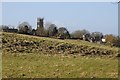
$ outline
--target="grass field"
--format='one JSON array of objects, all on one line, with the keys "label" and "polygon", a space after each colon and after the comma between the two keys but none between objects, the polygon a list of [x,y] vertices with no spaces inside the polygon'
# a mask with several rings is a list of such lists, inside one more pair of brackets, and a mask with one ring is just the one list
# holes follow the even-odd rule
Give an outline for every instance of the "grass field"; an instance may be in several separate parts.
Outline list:
[{"label": "grass field", "polygon": [[118,76],[118,60],[116,58],[100,57],[84,57],[72,55],[68,55],[56,54],[52,55],[46,54],[30,53],[28,54],[24,53],[20,53],[18,54],[7,54],[3,55],[3,70],[2,77],[5,78],[11,78],[9,77],[20,78],[54,78],[58,77],[59,78],[90,78],[94,77],[99,78],[117,78]]},{"label": "grass field", "polygon": [[[85,41],[75,40],[62,40],[49,38],[32,36],[19,34],[7,33],[3,33],[3,38],[2,36],[3,44],[2,63],[2,77],[5,78],[9,78],[13,77],[14,78],[57,78],[55,77],[62,78],[109,78],[117,78],[118,76],[118,59],[115,55],[117,54],[118,48],[114,47],[107,46],[99,44],[91,43]],[[86,54],[84,56],[78,55],[81,54]],[[88,56],[86,53],[90,52]],[[72,50],[72,54],[71,52]],[[93,53],[94,51],[94,55]]]}]

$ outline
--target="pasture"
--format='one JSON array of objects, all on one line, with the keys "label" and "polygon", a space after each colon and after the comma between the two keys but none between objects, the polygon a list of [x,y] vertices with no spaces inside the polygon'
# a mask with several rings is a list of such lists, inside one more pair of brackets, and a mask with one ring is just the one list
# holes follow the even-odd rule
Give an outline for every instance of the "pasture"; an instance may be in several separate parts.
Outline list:
[{"label": "pasture", "polygon": [[3,33],[2,41],[3,41],[2,63],[2,77],[5,78],[117,78],[118,76],[118,57],[116,57],[116,55],[118,52],[118,48],[94,43],[90,43],[85,41],[75,40],[68,40],[70,39],[65,40],[53,39],[54,38],[39,37],[26,35],[11,33]]},{"label": "pasture", "polygon": [[52,54],[28,53],[18,53],[16,54],[5,54],[1,57],[3,57],[3,64],[2,77],[5,78],[117,78],[118,76],[118,61],[116,58],[100,57],[87,57],[71,55],[66,55],[58,54],[50,55]]}]

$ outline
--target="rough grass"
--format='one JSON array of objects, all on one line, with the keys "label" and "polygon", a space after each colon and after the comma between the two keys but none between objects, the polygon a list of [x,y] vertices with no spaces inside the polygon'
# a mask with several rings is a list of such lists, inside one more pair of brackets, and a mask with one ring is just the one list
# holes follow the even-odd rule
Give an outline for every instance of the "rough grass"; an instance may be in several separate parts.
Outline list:
[{"label": "rough grass", "polygon": [[[2,53],[1,53],[0,54],[0,79],[2,79]],[[1,51],[0,49],[0,53]]]},{"label": "rough grass", "polygon": [[3,45],[3,51],[11,52],[13,53],[20,52],[24,52],[28,53],[35,52],[43,51],[45,54],[45,52],[48,53],[59,53],[72,54],[89,55],[109,55],[116,56],[118,53],[118,48],[114,47],[107,46],[99,44],[87,42],[86,41],[74,40],[64,40],[49,38],[43,37],[39,37],[26,35],[11,33],[3,33],[3,39],[2,37]]},{"label": "rough grass", "polygon": [[55,55],[48,54],[30,53],[18,53],[16,54],[4,54],[3,57],[3,70],[2,77],[5,78],[25,78],[57,78],[55,77],[62,78],[94,78],[92,77],[99,78],[117,78],[118,76],[118,62],[117,58],[99,57],[87,57],[71,55],[53,54]]},{"label": "rough grass", "polygon": [[[117,78],[118,76],[118,60],[115,56],[118,52],[118,48],[114,47],[107,46],[99,44],[91,43],[85,41],[75,40],[64,40],[49,38],[43,37],[39,37],[26,35],[11,33],[3,33],[2,39],[3,43],[2,66],[2,77],[5,78],[52,78],[58,77],[59,78],[106,78]],[[78,55],[79,54],[84,54],[84,56]],[[89,55],[88,54],[87,56],[88,52],[90,52]],[[93,53],[94,51],[94,55]]]}]

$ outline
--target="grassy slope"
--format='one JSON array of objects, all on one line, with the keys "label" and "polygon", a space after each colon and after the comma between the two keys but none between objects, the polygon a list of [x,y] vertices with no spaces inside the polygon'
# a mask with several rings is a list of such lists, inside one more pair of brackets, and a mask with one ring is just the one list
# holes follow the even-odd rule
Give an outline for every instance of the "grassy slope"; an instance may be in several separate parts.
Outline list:
[{"label": "grassy slope", "polygon": [[[117,77],[118,72],[118,62],[117,58],[114,57],[110,58],[106,56],[101,57],[97,56],[91,56],[93,57],[87,56],[81,56],[69,54],[47,54],[42,54],[46,52],[43,51],[35,52],[29,52],[29,54],[24,51],[22,53],[16,52],[12,53],[8,51],[7,52],[7,48],[10,48],[9,45],[10,44],[17,42],[13,40],[19,39],[16,41],[22,40],[33,41],[43,43],[46,45],[52,45],[60,43],[61,44],[67,44],[65,43],[77,45],[82,45],[90,47],[100,48],[104,50],[109,50],[115,52],[119,49],[117,48],[111,48],[111,47],[87,42],[74,40],[61,40],[48,38],[31,36],[18,34],[8,33],[4,33],[3,36],[4,34],[3,38],[10,43],[3,43],[3,64],[3,71],[2,75],[4,78],[7,77],[15,77],[13,78],[20,77],[28,77],[26,78],[33,77],[59,77],[66,78],[70,77],[73,78],[82,77],[87,78],[85,77],[91,78],[89,77],[106,78],[113,78]],[[46,41],[44,42],[40,42],[44,40]],[[14,47],[11,48],[15,49]],[[48,51],[47,53],[49,53]]]},{"label": "grassy slope", "polygon": [[23,53],[24,54],[11,54],[3,55],[3,71],[2,76],[5,78],[12,77],[17,78],[15,77],[22,78],[46,78],[44,77],[53,78],[57,77],[62,78],[89,78],[93,77],[100,78],[117,78],[118,72],[118,60],[116,59],[105,57],[99,58],[101,57],[85,57],[69,55],[65,56],[60,54],[52,55],[46,54],[48,55],[42,54],[37,54],[31,53],[27,54]]},{"label": "grassy slope", "polygon": [[32,41],[37,40],[37,41],[41,40],[45,40],[55,42],[60,42],[72,44],[81,45],[85,45],[95,47],[109,50],[113,50],[117,51],[119,49],[115,47],[112,47],[104,45],[93,43],[81,40],[71,40],[69,39],[63,40],[51,38],[43,37],[32,36],[20,34],[10,33],[3,33],[3,36],[5,34],[9,36],[11,35],[12,37],[11,38],[15,36],[16,38],[18,35],[19,40],[21,38],[26,39],[30,39],[30,41],[34,40]]},{"label": "grassy slope", "polygon": [[41,37],[32,36],[19,34],[7,33],[3,33],[3,49],[7,50],[5,51],[14,52],[36,52],[43,51],[49,53],[55,53],[57,52],[62,53],[77,54],[75,53],[80,54],[93,54],[97,55],[95,54],[102,55],[116,55],[117,51],[118,53],[118,48],[114,47],[107,46],[99,44],[93,43],[88,42],[79,40],[64,40],[56,39]]}]

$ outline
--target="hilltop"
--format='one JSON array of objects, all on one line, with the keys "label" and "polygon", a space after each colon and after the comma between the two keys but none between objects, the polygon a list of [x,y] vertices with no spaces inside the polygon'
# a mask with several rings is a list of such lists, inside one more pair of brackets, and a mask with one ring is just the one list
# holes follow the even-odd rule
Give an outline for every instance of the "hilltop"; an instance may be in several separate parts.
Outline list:
[{"label": "hilltop", "polygon": [[34,52],[38,53],[40,52],[52,54],[78,54],[83,56],[86,55],[110,55],[115,56],[118,52],[118,48],[114,47],[112,47],[100,44],[92,43],[80,40],[71,40],[67,39],[63,40],[50,38],[44,37],[40,37],[28,35],[12,33],[9,33],[3,32],[2,43],[3,41],[3,51],[8,52],[14,53],[21,52],[31,53]]}]

